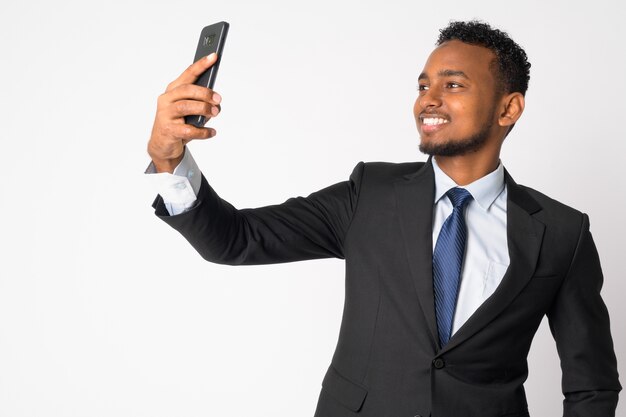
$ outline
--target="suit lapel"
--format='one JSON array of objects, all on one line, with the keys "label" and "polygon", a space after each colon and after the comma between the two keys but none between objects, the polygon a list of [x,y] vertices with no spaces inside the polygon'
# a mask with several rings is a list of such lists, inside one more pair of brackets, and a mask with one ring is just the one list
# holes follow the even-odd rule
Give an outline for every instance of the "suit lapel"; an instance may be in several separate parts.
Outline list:
[{"label": "suit lapel", "polygon": [[416,173],[404,177],[394,184],[398,203],[400,224],[412,280],[416,291],[420,306],[430,331],[432,344],[436,351],[438,345],[437,326],[434,305],[434,300],[432,276],[432,227],[434,192],[434,174],[430,160]]},{"label": "suit lapel", "polygon": [[441,350],[440,355],[454,348],[483,328],[507,307],[526,285],[533,275],[541,246],[545,226],[531,215],[542,209],[537,202],[522,188],[516,184],[506,171],[505,178],[507,186],[507,235],[510,263],[501,283],[496,290],[452,337],[447,345]]}]

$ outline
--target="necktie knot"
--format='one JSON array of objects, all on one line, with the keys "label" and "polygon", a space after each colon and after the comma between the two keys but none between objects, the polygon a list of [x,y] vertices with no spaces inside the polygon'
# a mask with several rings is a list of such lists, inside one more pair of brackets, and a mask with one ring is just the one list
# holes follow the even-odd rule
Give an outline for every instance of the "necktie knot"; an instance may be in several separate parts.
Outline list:
[{"label": "necktie knot", "polygon": [[457,187],[450,189],[446,194],[451,201],[455,209],[459,208],[463,209],[468,202],[472,199],[472,195],[465,189]]}]

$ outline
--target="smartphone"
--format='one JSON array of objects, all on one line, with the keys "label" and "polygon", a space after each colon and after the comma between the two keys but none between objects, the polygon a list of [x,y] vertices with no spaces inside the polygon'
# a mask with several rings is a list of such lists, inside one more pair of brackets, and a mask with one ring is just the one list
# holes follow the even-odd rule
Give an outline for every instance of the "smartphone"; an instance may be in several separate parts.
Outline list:
[{"label": "smartphone", "polygon": [[[222,57],[225,40],[228,32],[229,26],[227,22],[223,21],[204,27],[201,32],[193,63],[205,56],[209,55],[215,51],[218,57],[217,62],[214,64],[197,79],[194,84],[212,89],[214,85],[216,77]],[[185,116],[185,123],[199,127],[203,127],[206,122],[206,117],[199,115]]]}]

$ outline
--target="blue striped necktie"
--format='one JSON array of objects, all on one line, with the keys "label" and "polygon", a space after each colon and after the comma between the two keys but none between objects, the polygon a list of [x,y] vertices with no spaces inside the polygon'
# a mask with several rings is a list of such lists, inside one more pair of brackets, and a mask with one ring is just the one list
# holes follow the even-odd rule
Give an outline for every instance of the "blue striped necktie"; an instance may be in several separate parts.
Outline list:
[{"label": "blue striped necktie", "polygon": [[453,204],[453,211],[443,224],[437,240],[433,254],[433,273],[435,306],[440,347],[445,346],[450,338],[457,299],[465,249],[467,230],[464,215],[464,208],[473,197],[467,190],[457,187],[449,190],[446,194]]}]

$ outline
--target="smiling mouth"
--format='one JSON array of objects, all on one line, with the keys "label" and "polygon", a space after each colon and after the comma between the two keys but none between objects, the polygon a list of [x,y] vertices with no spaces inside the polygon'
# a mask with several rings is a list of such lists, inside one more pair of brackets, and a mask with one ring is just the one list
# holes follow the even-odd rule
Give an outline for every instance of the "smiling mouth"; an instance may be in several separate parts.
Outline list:
[{"label": "smiling mouth", "polygon": [[423,125],[428,126],[433,126],[442,125],[450,122],[449,121],[449,120],[443,118],[437,117],[432,117],[424,116],[426,117],[421,117],[422,123]]}]

